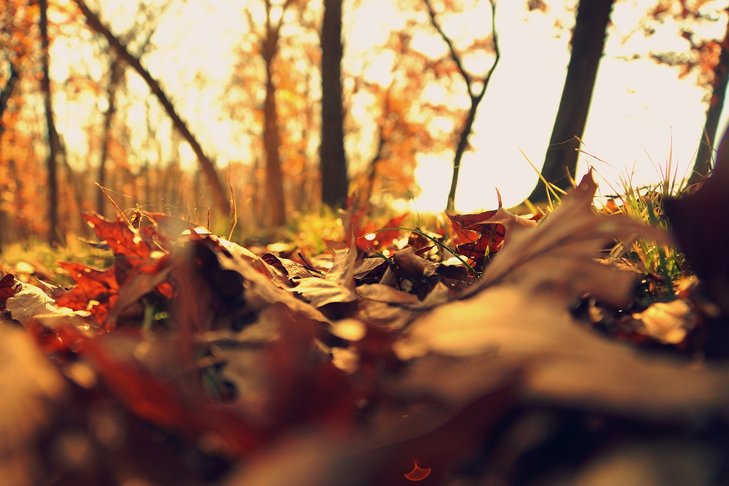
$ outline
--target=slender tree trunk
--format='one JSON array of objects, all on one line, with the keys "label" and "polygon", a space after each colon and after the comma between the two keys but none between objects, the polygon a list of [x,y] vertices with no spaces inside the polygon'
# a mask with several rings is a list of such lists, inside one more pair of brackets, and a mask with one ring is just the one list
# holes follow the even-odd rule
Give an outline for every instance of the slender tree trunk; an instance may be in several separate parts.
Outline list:
[{"label": "slender tree trunk", "polygon": [[344,125],[341,73],[341,64],[343,49],[341,34],[342,26],[342,0],[324,0],[324,15],[321,36],[322,59],[321,64],[322,88],[322,112],[320,160],[322,203],[334,208],[342,208],[346,205],[348,186],[347,165],[344,144]]},{"label": "slender tree trunk", "polygon": [[729,79],[729,22],[721,46],[720,60],[714,70],[714,78],[712,82],[712,93],[700,142],[692,173],[689,180],[691,184],[698,182],[710,172],[714,145],[716,139],[719,121],[724,104],[727,86]]},{"label": "slender tree trunk", "polygon": [[470,101],[470,107],[459,133],[459,139],[454,156],[452,177],[446,207],[447,212],[453,212],[455,207],[455,199],[459,177],[462,158],[468,146],[468,142],[479,106],[484,97],[493,74],[500,60],[500,50],[496,25],[496,0],[489,0],[491,11],[491,27],[495,59],[493,63],[484,77],[481,81],[480,89],[476,90],[476,84],[471,76],[465,68],[462,57],[458,52],[452,39],[446,34],[437,18],[436,13],[431,0],[423,0],[431,24],[446,44],[448,48],[448,52],[467,88]]},{"label": "slender tree trunk", "polygon": [[[58,144],[58,157],[60,160],[60,166],[64,169],[66,177],[65,182],[71,193],[77,209],[71,212],[77,217],[78,227],[82,234],[88,228],[81,216],[81,212],[84,210],[83,205],[83,189],[84,183],[82,179],[71,166],[68,161],[68,155],[65,142],[60,136],[57,136]],[[67,214],[72,211],[67,210]]]},{"label": "slender tree trunk", "polygon": [[10,62],[9,69],[10,73],[8,78],[0,93],[0,135],[1,137],[5,129],[4,125],[2,122],[2,116],[5,111],[19,79],[19,74],[17,68]]},{"label": "slender tree trunk", "polygon": [[[111,131],[113,119],[116,111],[116,92],[123,73],[121,66],[116,58],[113,58],[110,64],[110,72],[106,92],[108,106],[104,114],[102,131],[103,130],[97,175],[97,182],[102,189],[106,187],[106,162],[108,158],[111,141]],[[103,216],[106,203],[106,197],[101,189],[96,194],[96,211]]]},{"label": "slender tree trunk", "polygon": [[471,95],[471,104],[463,125],[461,129],[459,139],[454,156],[452,177],[448,197],[446,210],[451,213],[455,211],[455,199],[462,160],[463,156],[468,145],[468,139],[470,136],[478,107],[485,94],[485,90],[487,83],[483,84],[484,89],[476,96]]},{"label": "slender tree trunk", "polygon": [[[580,0],[571,43],[572,51],[560,103],[550,139],[541,173],[548,182],[567,191],[571,186],[570,180],[574,177],[577,165],[579,142],[583,134],[590,106],[592,94],[605,43],[606,33],[614,0]],[[533,202],[541,202],[547,200],[547,192],[544,184],[540,179],[528,199]]]},{"label": "slender tree trunk", "polygon": [[223,215],[227,216],[230,208],[226,191],[212,161],[204,152],[201,145],[177,112],[174,106],[160,85],[141,64],[138,58],[134,57],[116,36],[104,25],[96,14],[88,8],[84,0],[73,0],[85,16],[87,24],[95,31],[104,37],[120,58],[129,64],[143,79],[151,91],[161,104],[172,121],[174,127],[180,133],[196,155],[202,170],[208,180],[216,204]]},{"label": "slender tree trunk", "polygon": [[269,31],[268,35],[263,44],[263,57],[266,71],[264,109],[264,148],[266,157],[265,170],[265,176],[266,198],[268,202],[268,224],[275,227],[284,225],[286,221],[286,213],[284,196],[282,167],[279,150],[280,146],[280,135],[278,123],[278,115],[273,77],[273,64],[278,48],[278,35]]},{"label": "slender tree trunk", "polygon": [[52,104],[52,97],[49,73],[49,48],[50,44],[48,32],[48,19],[47,14],[48,4],[47,0],[39,0],[40,14],[39,18],[41,38],[41,60],[42,66],[41,87],[44,97],[44,105],[47,128],[48,148],[47,165],[48,203],[48,244],[53,247],[60,243],[58,209],[58,188],[57,165],[59,146],[59,141],[55,125]]}]

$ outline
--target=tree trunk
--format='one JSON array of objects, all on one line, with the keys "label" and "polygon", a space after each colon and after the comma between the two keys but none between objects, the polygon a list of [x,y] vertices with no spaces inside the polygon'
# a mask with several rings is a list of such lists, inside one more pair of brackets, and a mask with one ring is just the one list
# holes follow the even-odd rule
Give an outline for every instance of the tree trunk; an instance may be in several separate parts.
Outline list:
[{"label": "tree trunk", "polygon": [[481,90],[476,90],[477,84],[466,70],[461,56],[457,51],[454,42],[446,33],[438,20],[431,0],[423,0],[431,24],[448,47],[449,54],[457,69],[466,85],[470,101],[470,107],[459,133],[459,140],[454,154],[452,178],[447,199],[446,212],[454,212],[455,206],[455,200],[462,159],[468,145],[468,140],[472,131],[478,107],[483,99],[493,74],[500,60],[500,50],[496,25],[496,0],[489,0],[491,11],[491,27],[495,59],[493,63],[481,82]]},{"label": "tree trunk", "polygon": [[49,48],[48,21],[47,12],[48,4],[47,0],[39,0],[40,14],[39,18],[41,38],[41,61],[42,65],[41,88],[44,98],[45,115],[47,127],[48,149],[47,163],[48,205],[48,242],[51,247],[57,246],[60,241],[58,213],[58,190],[57,161],[59,149],[59,140],[54,121],[49,72]]},{"label": "tree trunk", "polygon": [[266,199],[268,203],[268,224],[275,227],[284,225],[286,221],[286,215],[283,185],[283,176],[279,150],[280,146],[280,136],[278,122],[278,116],[273,77],[273,64],[278,48],[278,36],[276,32],[269,31],[263,45],[263,55],[266,79],[264,107],[264,148],[266,157],[265,172]]},{"label": "tree trunk", "polygon": [[[541,173],[543,178],[550,183],[565,190],[571,188],[570,181],[574,177],[577,165],[579,142],[583,134],[588,114],[597,73],[605,42],[607,28],[614,0],[580,0],[571,43],[572,50],[560,103],[550,139]],[[532,203],[547,201],[547,190],[541,178],[528,198]]]},{"label": "tree trunk", "polygon": [[106,198],[102,189],[106,187],[106,162],[108,157],[111,140],[111,131],[113,119],[116,111],[116,92],[123,73],[121,66],[116,58],[112,58],[110,65],[110,73],[106,92],[108,105],[104,115],[103,125],[102,129],[103,131],[97,176],[97,182],[101,188],[97,191],[96,209],[99,214],[104,215],[104,211],[106,202]]},{"label": "tree trunk", "polygon": [[10,62],[9,67],[10,74],[0,94],[0,135],[1,137],[5,128],[2,122],[2,116],[6,109],[9,101],[16,86],[19,79],[19,74],[17,68]]},{"label": "tree trunk", "polygon": [[446,208],[447,212],[452,213],[455,211],[455,199],[459,177],[460,169],[463,156],[468,145],[468,139],[471,133],[478,107],[485,94],[485,89],[488,83],[484,82],[482,90],[478,96],[471,95],[471,104],[463,125],[461,129],[459,139],[454,156],[452,178],[448,195]]},{"label": "tree trunk", "polygon": [[172,121],[174,127],[188,143],[197,157],[203,172],[207,178],[217,205],[220,211],[227,217],[230,209],[226,191],[218,175],[213,162],[204,152],[201,145],[189,129],[187,125],[178,114],[174,106],[160,85],[141,64],[138,58],[134,57],[116,36],[104,25],[96,14],[88,8],[84,0],[73,0],[85,16],[88,25],[95,31],[104,37],[120,58],[129,64],[143,79],[151,91],[161,104]]},{"label": "tree trunk", "polygon": [[693,184],[700,181],[710,172],[714,145],[716,138],[720,117],[725,101],[725,94],[729,77],[729,22],[721,47],[720,60],[714,70],[714,78],[712,82],[712,93],[700,142],[689,183]]},{"label": "tree trunk", "polygon": [[334,208],[342,208],[346,204],[348,189],[347,165],[344,144],[342,87],[341,76],[341,64],[343,49],[341,36],[342,24],[342,0],[324,0],[324,15],[321,34],[321,44],[322,56],[321,65],[322,87],[322,116],[320,154],[321,187],[322,203]]}]

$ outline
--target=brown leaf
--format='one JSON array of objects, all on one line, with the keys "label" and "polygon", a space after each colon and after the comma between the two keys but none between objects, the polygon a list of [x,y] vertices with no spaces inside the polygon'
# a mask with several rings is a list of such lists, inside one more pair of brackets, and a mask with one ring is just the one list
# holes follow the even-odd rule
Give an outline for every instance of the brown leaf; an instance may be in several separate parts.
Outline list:
[{"label": "brown leaf", "polygon": [[470,299],[441,306],[422,318],[412,323],[407,336],[395,346],[400,358],[410,358],[430,352],[456,356],[496,355],[515,363],[523,363],[526,376],[525,397],[559,404],[568,408],[579,407],[653,420],[672,418],[690,421],[697,417],[718,414],[726,418],[729,414],[729,367],[720,366],[692,369],[682,362],[666,358],[644,356],[623,344],[607,341],[592,331],[580,326],[571,318],[558,299],[532,293],[520,286],[499,286],[484,291]]},{"label": "brown leaf", "polygon": [[371,325],[390,330],[398,330],[405,326],[412,318],[414,314],[413,309],[422,303],[415,295],[381,284],[366,284],[357,287],[356,294],[361,299],[357,315],[359,319]]},{"label": "brown leaf", "polygon": [[191,244],[210,255],[210,262],[223,270],[228,270],[236,273],[242,277],[243,290],[247,308],[254,312],[272,304],[281,303],[296,313],[321,323],[330,324],[329,320],[318,310],[312,306],[298,299],[289,292],[279,287],[272,282],[270,273],[265,263],[248,250],[234,243],[211,236],[201,236],[198,240],[194,240]]},{"label": "brown leaf", "polygon": [[421,257],[410,247],[405,248],[394,253],[394,259],[401,271],[407,275],[415,277],[431,277],[436,274],[439,264],[427,260]]},{"label": "brown leaf", "polygon": [[665,198],[664,210],[671,224],[671,228],[679,245],[692,267],[724,314],[729,316],[729,255],[726,250],[729,246],[729,214],[726,210],[729,205],[729,141],[724,134],[717,159],[717,165],[713,173],[696,192],[678,199]]},{"label": "brown leaf", "polygon": [[40,457],[37,457],[37,446],[43,432],[49,427],[60,410],[60,406],[67,392],[65,384],[60,374],[45,358],[27,334],[6,322],[0,321],[0,408],[0,475],[4,483],[21,485],[45,482],[40,476]]},{"label": "brown leaf", "polygon": [[311,277],[300,279],[297,286],[290,290],[300,295],[312,305],[317,308],[321,308],[330,304],[337,303],[350,303],[356,301],[356,297],[350,289],[337,282],[332,281],[317,277]]},{"label": "brown leaf", "polygon": [[495,283],[517,284],[524,290],[530,292],[549,290],[568,301],[588,293],[611,304],[622,305],[627,303],[636,274],[617,270],[594,260],[605,245],[616,239],[626,244],[639,237],[653,240],[661,244],[667,244],[671,242],[668,233],[657,228],[648,227],[624,215],[595,215],[591,204],[597,186],[590,172],[584,176],[580,184],[565,197],[559,207],[540,224],[530,229],[513,224],[512,235],[508,246],[497,255],[488,266],[481,281],[466,290],[464,296],[470,296]]},{"label": "brown leaf", "polygon": [[649,337],[660,342],[677,345],[683,342],[687,335],[696,324],[696,316],[687,302],[679,299],[669,302],[659,302],[652,304],[642,312],[633,314],[633,318],[639,320],[643,326],[643,333]]}]

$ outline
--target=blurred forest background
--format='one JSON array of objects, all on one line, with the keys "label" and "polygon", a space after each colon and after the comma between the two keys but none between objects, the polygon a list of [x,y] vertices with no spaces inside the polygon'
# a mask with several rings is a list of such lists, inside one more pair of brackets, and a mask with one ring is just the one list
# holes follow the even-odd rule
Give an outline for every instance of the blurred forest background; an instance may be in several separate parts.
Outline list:
[{"label": "blurred forest background", "polygon": [[555,186],[565,188],[576,174],[579,140],[584,140],[582,159],[604,172],[653,161],[651,177],[701,175],[709,171],[714,140],[721,127],[729,59],[729,2],[704,0],[329,0],[243,0],[235,3],[209,0],[0,0],[0,245],[45,238],[53,245],[82,230],[81,210],[113,215],[114,206],[159,211],[228,229],[236,219],[238,234],[285,225],[300,215],[349,206],[396,209],[465,210],[495,205],[495,187],[501,187],[506,205],[546,197],[528,158]]}]

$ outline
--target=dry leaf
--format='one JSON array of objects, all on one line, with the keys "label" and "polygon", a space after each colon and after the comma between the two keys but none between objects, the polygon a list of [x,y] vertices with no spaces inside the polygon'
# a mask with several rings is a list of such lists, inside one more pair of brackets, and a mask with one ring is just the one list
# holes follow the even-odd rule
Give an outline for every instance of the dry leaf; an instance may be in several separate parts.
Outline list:
[{"label": "dry leaf", "polygon": [[49,426],[60,411],[60,406],[66,392],[65,384],[59,372],[47,361],[27,334],[3,320],[0,324],[0,476],[4,484],[23,485],[41,483],[37,452],[38,441],[41,433]]},{"label": "dry leaf", "polygon": [[470,296],[491,285],[498,283],[518,284],[523,291],[532,292],[547,290],[567,300],[589,293],[606,302],[621,306],[627,303],[635,275],[594,261],[605,245],[616,239],[626,244],[639,237],[653,240],[660,244],[670,244],[670,236],[664,231],[646,226],[624,215],[596,215],[592,209],[592,201],[597,186],[590,172],[584,176],[580,184],[564,198],[561,205],[540,224],[530,229],[513,223],[510,242],[489,264],[481,281],[466,290],[463,295]]},{"label": "dry leaf", "polygon": [[54,300],[46,294],[39,288],[31,284],[21,283],[20,288],[15,294],[7,299],[6,306],[12,317],[25,327],[34,316],[48,314],[69,316],[73,315],[73,311],[66,307],[61,307],[57,306]]},{"label": "dry leaf", "polygon": [[686,301],[679,299],[666,303],[660,302],[652,304],[642,312],[633,314],[633,318],[641,321],[645,329],[645,334],[659,341],[670,344],[679,344],[684,341],[687,334],[694,326],[696,322],[696,317],[692,312],[690,305]]},{"label": "dry leaf", "polygon": [[729,368],[721,366],[691,369],[682,361],[641,355],[624,344],[608,341],[574,321],[557,299],[532,295],[517,286],[504,286],[489,289],[470,299],[441,306],[422,318],[412,323],[407,336],[395,345],[400,358],[407,359],[433,352],[455,356],[496,355],[525,366],[525,396],[542,401],[557,402],[563,406],[608,411],[646,419],[679,418],[692,421],[698,416],[718,414],[729,418]]}]

